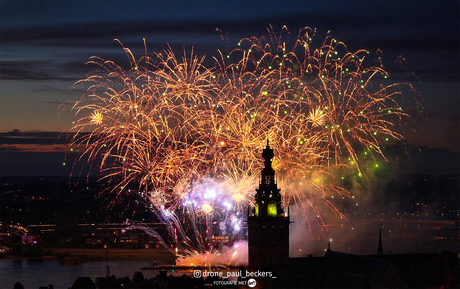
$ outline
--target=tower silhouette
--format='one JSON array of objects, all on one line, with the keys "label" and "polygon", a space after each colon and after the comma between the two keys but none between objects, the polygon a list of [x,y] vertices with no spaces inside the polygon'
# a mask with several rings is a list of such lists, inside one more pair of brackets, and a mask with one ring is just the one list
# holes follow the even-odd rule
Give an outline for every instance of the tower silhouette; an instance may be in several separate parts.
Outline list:
[{"label": "tower silhouette", "polygon": [[255,195],[255,206],[251,215],[248,212],[248,239],[249,267],[258,270],[268,270],[287,269],[289,265],[289,230],[290,218],[289,214],[285,213],[281,205],[282,198],[275,179],[275,172],[272,167],[272,163],[271,159],[275,156],[271,148],[267,139],[267,145],[262,154],[264,161],[264,167],[261,172],[261,179]]},{"label": "tower silhouette", "polygon": [[378,247],[377,252],[378,250],[378,255],[381,256],[383,255],[383,250],[382,237],[381,228],[380,226],[379,233],[379,240]]}]

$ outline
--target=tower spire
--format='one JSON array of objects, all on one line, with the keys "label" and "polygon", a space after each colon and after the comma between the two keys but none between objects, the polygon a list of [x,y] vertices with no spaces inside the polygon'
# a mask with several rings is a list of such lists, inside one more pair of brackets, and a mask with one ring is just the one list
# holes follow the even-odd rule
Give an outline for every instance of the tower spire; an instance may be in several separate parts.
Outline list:
[{"label": "tower spire", "polygon": [[264,161],[264,166],[261,171],[261,176],[258,189],[256,189],[255,202],[255,207],[254,211],[255,215],[259,215],[259,212],[261,217],[271,216],[271,217],[283,215],[284,217],[284,212],[281,206],[282,196],[281,198],[280,189],[278,189],[275,177],[275,171],[272,166],[272,160],[274,157],[274,153],[273,149],[269,145],[269,140],[267,137],[267,147],[263,149],[262,154]]},{"label": "tower spire", "polygon": [[379,233],[379,242],[377,251],[378,251],[379,256],[382,256],[383,254],[382,236],[381,233],[381,228],[380,226]]}]

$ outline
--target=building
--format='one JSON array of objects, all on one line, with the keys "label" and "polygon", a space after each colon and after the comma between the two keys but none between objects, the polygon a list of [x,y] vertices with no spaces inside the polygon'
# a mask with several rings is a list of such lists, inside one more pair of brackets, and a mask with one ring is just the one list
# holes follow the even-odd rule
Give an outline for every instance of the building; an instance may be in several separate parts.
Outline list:
[{"label": "building", "polygon": [[284,212],[281,205],[282,197],[278,188],[271,160],[274,156],[273,150],[271,149],[267,139],[267,145],[262,154],[264,161],[264,167],[261,173],[261,178],[258,189],[256,189],[255,204],[252,214],[248,214],[248,240],[249,268],[255,270],[275,271],[282,270],[287,270],[289,266],[289,231],[290,219],[289,214]]},{"label": "building", "polygon": [[271,271],[276,278],[257,278],[257,288],[448,288],[459,285],[459,260],[455,253],[449,252],[426,254],[397,254],[383,255],[382,230],[379,231],[379,238],[376,255],[368,256],[361,256],[332,251],[329,247],[324,257],[289,258],[289,229],[290,219],[289,212],[285,213],[281,205],[282,197],[278,188],[271,159],[275,156],[267,140],[267,145],[262,154],[264,161],[259,187],[256,191],[254,208],[252,213],[248,215],[248,238],[249,270]]}]

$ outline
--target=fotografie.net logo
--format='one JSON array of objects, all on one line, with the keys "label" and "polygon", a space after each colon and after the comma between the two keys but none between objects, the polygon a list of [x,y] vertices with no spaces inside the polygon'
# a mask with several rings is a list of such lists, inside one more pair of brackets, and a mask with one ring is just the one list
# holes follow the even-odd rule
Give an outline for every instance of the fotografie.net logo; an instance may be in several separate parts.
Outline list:
[{"label": "fotografie.net logo", "polygon": [[251,278],[251,280],[250,278],[247,282],[247,285],[252,288],[256,286],[257,283],[256,280]]}]

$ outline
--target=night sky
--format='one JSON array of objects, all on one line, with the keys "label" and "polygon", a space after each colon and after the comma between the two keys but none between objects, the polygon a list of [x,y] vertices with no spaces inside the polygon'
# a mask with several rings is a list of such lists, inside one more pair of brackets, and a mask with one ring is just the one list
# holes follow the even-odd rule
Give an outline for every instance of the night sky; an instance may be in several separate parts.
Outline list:
[{"label": "night sky", "polygon": [[[421,153],[416,158],[424,159],[423,173],[458,173],[460,145],[459,63],[460,39],[459,25],[460,1],[235,1],[163,1],[4,1],[0,1],[0,67],[1,71],[0,88],[0,175],[69,175],[75,154],[68,153],[66,134],[73,123],[68,103],[82,95],[80,91],[71,89],[76,81],[85,77],[92,70],[84,65],[89,57],[94,55],[128,64],[120,44],[113,40],[118,39],[139,57],[143,55],[143,38],[145,38],[149,53],[158,52],[170,45],[179,55],[184,48],[188,51],[193,47],[196,54],[205,55],[210,59],[217,54],[217,49],[225,51],[233,49],[241,38],[266,34],[269,24],[278,32],[286,24],[294,38],[300,28],[306,26],[317,28],[316,40],[320,42],[329,34],[345,43],[350,51],[364,49],[374,52],[381,48],[384,56],[384,62],[394,81],[403,81],[407,75],[418,90],[421,106],[412,115],[415,123],[410,127],[417,132],[408,134],[407,142],[420,148]],[[397,59],[406,59],[402,65],[393,65]]]}]

